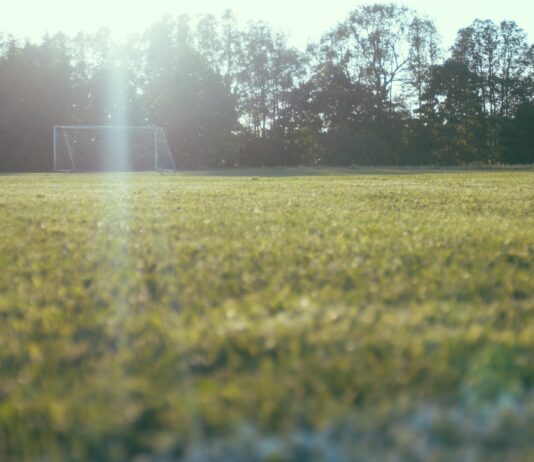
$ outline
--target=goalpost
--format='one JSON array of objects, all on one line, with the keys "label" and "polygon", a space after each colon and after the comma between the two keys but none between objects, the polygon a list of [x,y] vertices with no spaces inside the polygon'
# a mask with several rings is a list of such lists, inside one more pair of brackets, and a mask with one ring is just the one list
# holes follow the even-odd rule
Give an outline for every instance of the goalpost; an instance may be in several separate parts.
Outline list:
[{"label": "goalpost", "polygon": [[152,126],[87,126],[66,125],[53,127],[53,154],[54,170],[60,172],[95,171],[176,171],[176,165],[163,128]]}]

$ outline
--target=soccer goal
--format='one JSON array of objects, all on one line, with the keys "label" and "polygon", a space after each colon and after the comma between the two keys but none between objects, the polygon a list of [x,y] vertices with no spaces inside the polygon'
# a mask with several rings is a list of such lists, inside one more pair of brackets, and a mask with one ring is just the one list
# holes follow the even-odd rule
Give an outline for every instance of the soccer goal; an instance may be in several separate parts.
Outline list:
[{"label": "soccer goal", "polygon": [[176,166],[174,158],[168,144],[164,130],[160,127],[148,126],[69,126],[53,126],[54,171],[64,172],[85,171],[176,171]]}]

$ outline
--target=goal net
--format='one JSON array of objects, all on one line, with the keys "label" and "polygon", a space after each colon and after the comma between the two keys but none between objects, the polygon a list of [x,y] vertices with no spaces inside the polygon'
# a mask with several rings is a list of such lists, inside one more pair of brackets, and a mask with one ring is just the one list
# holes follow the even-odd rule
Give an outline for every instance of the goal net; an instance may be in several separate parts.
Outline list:
[{"label": "goal net", "polygon": [[54,170],[63,172],[84,171],[176,171],[176,166],[174,158],[168,144],[164,130],[160,127],[146,126],[53,126]]}]

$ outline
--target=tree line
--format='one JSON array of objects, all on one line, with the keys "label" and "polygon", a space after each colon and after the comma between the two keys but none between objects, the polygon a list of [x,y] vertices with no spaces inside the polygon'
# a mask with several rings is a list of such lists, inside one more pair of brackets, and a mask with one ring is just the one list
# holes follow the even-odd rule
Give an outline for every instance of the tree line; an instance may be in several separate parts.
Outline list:
[{"label": "tree line", "polygon": [[409,8],[388,4],[373,4],[356,8],[349,16],[303,52],[289,45],[287,37],[263,21],[251,22],[241,28],[230,10],[221,17],[165,17],[142,33],[117,44],[105,29],[93,34],[45,36],[37,43],[0,34],[0,171],[49,171],[52,167],[52,125],[107,124],[157,125],[164,127],[179,168],[188,169],[241,166],[326,165],[459,165],[473,163],[534,163],[534,46],[528,42],[526,33],[514,22],[477,20],[459,31],[451,50],[444,50],[436,26],[430,19]]}]

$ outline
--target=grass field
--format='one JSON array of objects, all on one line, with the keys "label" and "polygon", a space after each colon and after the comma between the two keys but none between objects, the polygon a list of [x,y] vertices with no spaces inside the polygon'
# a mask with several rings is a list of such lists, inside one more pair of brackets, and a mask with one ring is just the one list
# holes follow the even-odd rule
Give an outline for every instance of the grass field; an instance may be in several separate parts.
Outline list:
[{"label": "grass field", "polygon": [[534,454],[534,178],[533,170],[479,172],[365,171],[272,170],[220,176],[136,174],[0,176],[0,460],[272,461],[441,460],[528,461]]}]

